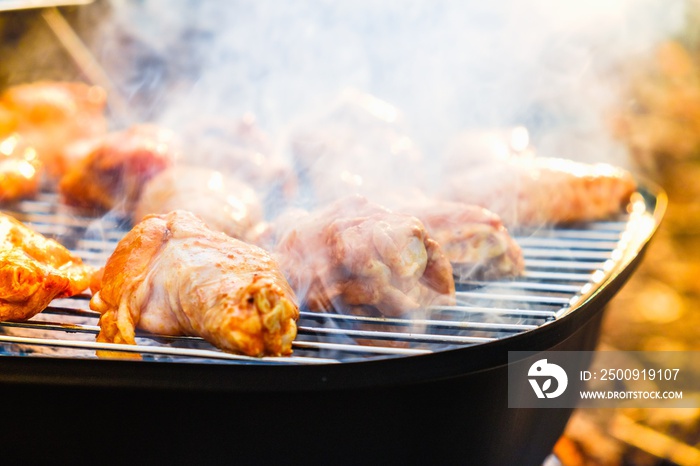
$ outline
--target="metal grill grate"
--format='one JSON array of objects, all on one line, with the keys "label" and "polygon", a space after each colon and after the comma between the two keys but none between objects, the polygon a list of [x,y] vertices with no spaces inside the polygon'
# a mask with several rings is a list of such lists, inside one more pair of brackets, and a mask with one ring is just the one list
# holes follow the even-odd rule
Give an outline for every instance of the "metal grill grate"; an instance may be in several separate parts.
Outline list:
[{"label": "metal grill grate", "polygon": [[[451,348],[480,344],[535,329],[572,311],[611,275],[630,249],[636,255],[631,240],[650,217],[641,195],[630,205],[629,212],[612,221],[591,223],[575,227],[515,232],[514,237],[523,249],[526,262],[526,273],[517,279],[496,281],[462,281],[457,283],[457,303],[453,306],[434,306],[408,318],[379,318],[301,311],[293,357],[273,358],[254,358],[221,352],[200,338],[159,336],[143,333],[137,334],[137,346],[96,343],[95,336],[99,332],[97,312],[89,311],[89,295],[54,300],[48,309],[24,323],[0,323],[0,354],[18,356],[96,358],[95,349],[105,349],[140,353],[144,360],[207,363],[268,364],[305,364],[342,362],[422,354]],[[81,256],[85,262],[97,266],[104,264],[129,226],[126,220],[115,217],[98,219],[82,217],[59,203],[54,195],[43,194],[35,200],[21,202],[5,210],[43,234],[55,238]]]}]

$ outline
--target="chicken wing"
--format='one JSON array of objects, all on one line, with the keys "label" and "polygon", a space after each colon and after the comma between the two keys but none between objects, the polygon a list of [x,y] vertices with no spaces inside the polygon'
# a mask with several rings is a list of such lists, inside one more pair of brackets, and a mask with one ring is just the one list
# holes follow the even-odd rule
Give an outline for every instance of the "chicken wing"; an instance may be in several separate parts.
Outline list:
[{"label": "chicken wing", "polygon": [[119,207],[129,212],[138,198],[145,182],[158,173],[171,165],[175,157],[174,136],[171,131],[152,125],[145,124],[134,126],[124,131],[109,134],[94,144],[85,146],[92,151],[86,156],[61,179],[59,189],[67,203],[76,207],[105,211]]},{"label": "chicken wing", "polygon": [[106,104],[106,93],[102,88],[77,82],[40,81],[32,83],[16,85],[5,90],[0,98],[0,102],[15,118],[15,130],[20,133],[37,152],[40,160],[46,166],[48,175],[58,180],[69,167],[69,162],[64,155],[64,149],[73,141],[99,136],[106,132],[107,124],[104,112]]},{"label": "chicken wing", "polygon": [[221,349],[253,356],[290,354],[292,341],[296,335],[296,321],[299,315],[295,296],[275,262],[268,253],[261,249],[212,230],[192,214],[185,211],[174,211],[166,215],[150,215],[133,228],[120,242],[105,267],[100,290],[91,299],[90,308],[101,313],[98,341],[135,344],[135,328],[164,335],[199,335]]},{"label": "chicken wing", "polygon": [[7,215],[0,213],[0,320],[19,321],[27,320],[46,308],[53,298],[74,296],[87,288],[92,270],[89,266],[83,265],[81,259],[70,252],[54,240],[48,239]]},{"label": "chicken wing", "polygon": [[460,277],[465,278],[494,279],[520,275],[524,269],[524,262],[522,250],[509,233],[497,215],[481,207],[457,202],[426,200],[420,203],[407,207],[402,211],[414,215],[422,221],[428,231],[440,246]]},{"label": "chicken wing", "polygon": [[450,175],[448,180],[447,197],[453,200],[482,206],[498,214],[506,225],[524,225],[533,226],[602,220],[620,212],[636,188],[636,183],[630,173],[622,169],[604,163],[588,164],[555,158],[535,157],[514,157],[503,163],[487,165],[473,170]]},{"label": "chicken wing", "polygon": [[251,229],[263,220],[262,205],[255,191],[246,183],[217,171],[204,168],[185,166],[177,166],[163,171],[147,182],[136,205],[134,217],[137,222],[149,214],[164,214],[174,210],[186,210],[195,214],[214,230],[221,231],[235,238],[246,240]]},{"label": "chicken wing", "polygon": [[386,316],[398,316],[437,302],[453,302],[455,288],[451,265],[436,242],[430,238],[423,225],[417,218],[392,212],[359,196],[342,198],[327,207],[306,215],[297,215],[295,221],[278,231],[279,239],[275,253],[292,286],[305,301],[309,308],[316,311],[334,309],[344,311],[354,307],[371,306]]}]

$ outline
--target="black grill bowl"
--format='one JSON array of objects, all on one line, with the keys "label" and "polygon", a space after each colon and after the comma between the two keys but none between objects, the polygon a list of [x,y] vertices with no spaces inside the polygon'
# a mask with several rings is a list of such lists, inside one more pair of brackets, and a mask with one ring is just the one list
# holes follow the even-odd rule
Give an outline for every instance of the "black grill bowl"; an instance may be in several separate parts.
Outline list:
[{"label": "black grill bowl", "polygon": [[[605,306],[636,269],[653,233],[653,229],[606,279],[570,312],[539,327],[512,336],[485,343],[426,354],[334,364],[214,364],[10,356],[0,357],[0,393],[3,404],[1,464],[184,464],[189,465],[246,464],[363,465],[368,464],[427,465],[541,465],[565,427],[573,409],[508,409],[509,351],[591,351],[596,347]],[[664,211],[664,197],[647,196],[655,212],[656,226]],[[525,359],[509,364],[531,364]]]},{"label": "black grill bowl", "polygon": [[426,355],[366,362],[312,366],[243,366],[213,365],[35,358],[0,358],[0,391],[5,402],[2,455],[7,464],[64,463],[207,464],[404,464],[539,465],[548,455],[572,413],[570,409],[508,409],[508,351],[590,351],[596,346],[604,306],[629,276],[642,254],[595,297],[575,312],[538,329],[487,344]]}]

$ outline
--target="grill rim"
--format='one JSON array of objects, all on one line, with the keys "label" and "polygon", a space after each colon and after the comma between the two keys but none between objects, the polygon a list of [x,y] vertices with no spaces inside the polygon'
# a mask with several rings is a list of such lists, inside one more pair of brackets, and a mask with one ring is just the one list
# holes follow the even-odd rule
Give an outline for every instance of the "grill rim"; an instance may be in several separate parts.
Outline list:
[{"label": "grill rim", "polygon": [[597,315],[603,312],[605,306],[626,282],[640,263],[664,215],[668,201],[665,192],[651,183],[646,183],[639,189],[654,220],[654,227],[640,242],[637,250],[627,256],[612,272],[606,281],[598,286],[571,311],[534,329],[477,345],[448,349],[426,354],[328,364],[301,365],[215,364],[199,364],[195,362],[168,362],[119,360],[8,356],[0,357],[0,383],[65,387],[121,388],[208,392],[267,393],[388,388],[459,378],[508,364],[508,351],[545,351],[571,338]]}]

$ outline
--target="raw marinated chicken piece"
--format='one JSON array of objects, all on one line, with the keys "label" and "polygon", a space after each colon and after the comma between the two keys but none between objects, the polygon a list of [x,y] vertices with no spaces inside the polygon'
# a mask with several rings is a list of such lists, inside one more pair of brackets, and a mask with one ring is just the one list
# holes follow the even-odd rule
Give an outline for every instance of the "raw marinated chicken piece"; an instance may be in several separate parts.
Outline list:
[{"label": "raw marinated chicken piece", "polygon": [[53,298],[68,297],[78,294],[87,288],[92,270],[89,266],[83,265],[81,259],[70,252],[54,240],[48,239],[9,216],[0,213],[0,321],[23,321],[29,319],[46,308]]},{"label": "raw marinated chicken piece", "polygon": [[282,213],[270,221],[263,221],[257,224],[249,233],[249,242],[269,251],[273,251],[280,240],[283,234],[295,227],[300,222],[305,221],[308,217],[309,211],[299,207],[291,207],[287,206]]},{"label": "raw marinated chicken piece", "polygon": [[58,180],[69,168],[69,162],[64,156],[64,148],[74,141],[103,135],[108,128],[104,112],[106,104],[106,93],[102,88],[77,82],[37,81],[37,82],[13,86],[5,90],[0,98],[0,102],[15,118],[15,130],[22,135],[37,152],[40,161],[46,166],[48,175]]},{"label": "raw marinated chicken piece", "polygon": [[249,114],[239,119],[233,120],[222,118],[209,118],[188,126],[183,137],[186,147],[183,155],[187,163],[220,171],[229,176],[235,177],[254,187],[257,192],[268,194],[273,197],[287,199],[293,197],[297,192],[297,179],[290,163],[274,151],[273,146],[265,132],[260,129],[253,116]]},{"label": "raw marinated chicken piece", "polygon": [[91,274],[89,282],[89,289],[93,295],[97,293],[101,288],[102,286],[102,281],[104,274],[104,267],[100,267],[100,268],[96,270]]},{"label": "raw marinated chicken piece", "polygon": [[0,135],[4,137],[10,135],[16,131],[18,122],[16,114],[0,101]]},{"label": "raw marinated chicken piece", "polygon": [[86,145],[92,150],[60,180],[59,190],[68,204],[78,207],[100,211],[106,211],[119,207],[129,212],[138,198],[145,182],[164,169],[172,165],[175,157],[174,133],[154,125],[143,124],[134,126],[125,131],[111,133],[93,145]]},{"label": "raw marinated chicken piece", "polygon": [[251,229],[262,221],[262,205],[255,191],[246,183],[211,169],[185,166],[178,166],[164,170],[147,182],[136,205],[134,220],[139,221],[149,214],[164,214],[174,210],[186,210],[195,214],[214,230],[221,231],[235,238],[246,240]]},{"label": "raw marinated chicken piece", "polygon": [[385,316],[399,316],[432,304],[451,303],[454,299],[455,286],[451,266],[437,242],[430,238],[423,225],[417,218],[392,212],[359,196],[345,197],[316,212],[305,215],[295,215],[296,220],[280,228],[275,254],[294,289],[304,297],[309,308],[316,311],[336,309],[344,313],[360,307],[373,307]]},{"label": "raw marinated chicken piece", "polygon": [[37,152],[31,147],[27,146],[22,137],[15,133],[10,136],[0,140],[0,202],[10,202],[33,197],[37,194],[40,184],[41,164],[37,158]]},{"label": "raw marinated chicken piece", "polygon": [[200,336],[223,350],[254,356],[291,354],[298,316],[296,297],[280,271],[277,264],[266,251],[210,229],[190,212],[174,211],[166,215],[149,216],[139,223],[122,239],[106,264],[100,290],[92,297],[90,308],[101,313],[98,341],[135,344],[135,328],[158,334]]},{"label": "raw marinated chicken piece", "polygon": [[354,91],[349,91],[342,94],[337,103],[326,117],[295,131],[291,140],[291,147],[298,169],[308,182],[318,203],[328,203],[349,195],[358,194],[385,205],[387,197],[403,190],[407,186],[417,186],[425,180],[425,173],[422,169],[423,156],[414,142],[405,134],[397,123],[399,111],[390,104],[370,95]]},{"label": "raw marinated chicken piece", "polygon": [[327,203],[349,195],[356,194],[375,200],[384,202],[385,198],[399,192],[407,186],[415,186],[419,181],[414,178],[422,171],[417,169],[420,159],[410,139],[396,135],[390,132],[370,131],[366,132],[340,127],[325,127],[296,136],[293,153],[297,154],[300,169],[309,183],[315,199],[320,203]]},{"label": "raw marinated chicken piece", "polygon": [[450,176],[447,197],[453,200],[482,206],[498,214],[506,225],[520,225],[533,226],[602,220],[620,212],[636,189],[636,184],[631,174],[624,170],[607,164],[587,164],[563,159],[538,157],[515,157],[504,163],[485,166]]},{"label": "raw marinated chicken piece", "polygon": [[457,274],[464,278],[494,279],[521,275],[524,269],[524,261],[521,249],[511,236],[497,215],[481,207],[458,202],[440,201],[424,201],[411,207],[407,207],[402,211],[414,215],[421,220],[430,234],[441,247],[445,255],[453,265]]}]

